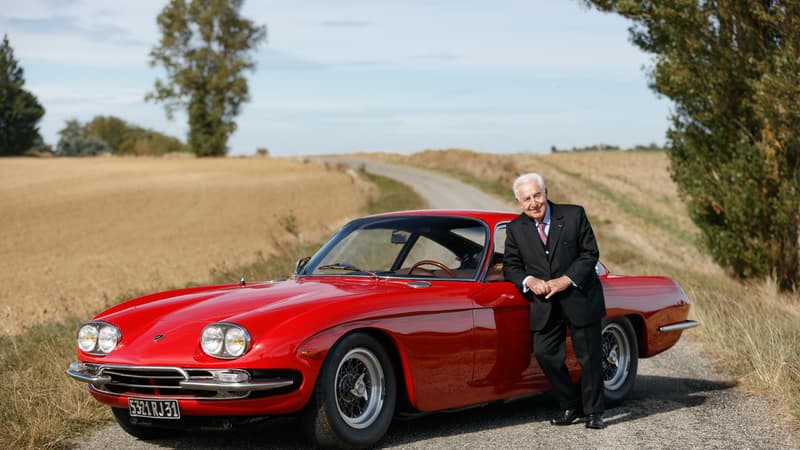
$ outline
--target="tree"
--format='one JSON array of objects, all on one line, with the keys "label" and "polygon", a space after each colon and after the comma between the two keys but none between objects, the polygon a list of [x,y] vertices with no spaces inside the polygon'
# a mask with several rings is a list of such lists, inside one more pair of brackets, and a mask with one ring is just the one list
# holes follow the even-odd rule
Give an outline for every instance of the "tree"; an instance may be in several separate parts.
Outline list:
[{"label": "tree", "polygon": [[88,126],[82,125],[78,119],[71,119],[66,121],[64,128],[59,131],[60,138],[57,144],[56,151],[56,156],[94,156],[103,153],[113,153],[114,149],[104,140],[100,137],[89,135],[88,130]]},{"label": "tree", "polygon": [[9,155],[20,155],[42,141],[39,131],[38,124],[45,112],[35,96],[23,88],[25,83],[24,72],[15,59],[7,35],[4,36],[0,50],[0,156]]},{"label": "tree", "polygon": [[774,274],[782,290],[796,289],[799,271],[798,235],[800,226],[800,45],[800,3],[788,0],[582,0],[603,11],[615,12],[633,21],[630,33],[633,44],[657,56],[649,74],[651,88],[673,100],[675,107],[666,150],[670,159],[672,176],[687,203],[690,215],[702,232],[704,242],[715,260],[741,278],[760,277]]},{"label": "tree", "polygon": [[158,17],[158,25],[161,32],[161,43],[150,52],[150,62],[152,66],[159,64],[166,70],[167,81],[156,80],[154,91],[147,94],[146,99],[164,102],[168,117],[172,119],[175,109],[186,108],[189,121],[188,145],[198,156],[221,156],[227,154],[227,140],[237,127],[234,119],[239,113],[242,104],[249,100],[248,84],[243,74],[247,70],[255,70],[255,64],[250,53],[266,38],[266,27],[254,25],[252,21],[241,17],[239,13],[243,0],[171,0]]}]

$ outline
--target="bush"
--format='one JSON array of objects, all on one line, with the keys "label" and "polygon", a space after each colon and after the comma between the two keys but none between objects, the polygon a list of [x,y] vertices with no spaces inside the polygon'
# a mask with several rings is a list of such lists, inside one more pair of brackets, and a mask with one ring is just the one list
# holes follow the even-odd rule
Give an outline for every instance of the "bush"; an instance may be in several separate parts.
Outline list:
[{"label": "bush", "polygon": [[103,140],[99,138],[91,136],[87,137],[79,137],[63,138],[59,141],[56,152],[56,156],[93,156],[104,153],[114,153],[113,149]]}]

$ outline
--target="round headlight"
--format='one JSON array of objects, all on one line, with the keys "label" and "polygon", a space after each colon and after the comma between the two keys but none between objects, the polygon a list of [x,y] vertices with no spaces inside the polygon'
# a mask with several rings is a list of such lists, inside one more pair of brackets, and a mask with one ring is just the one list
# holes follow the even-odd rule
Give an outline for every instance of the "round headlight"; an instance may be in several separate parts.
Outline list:
[{"label": "round headlight", "polygon": [[225,335],[225,349],[227,354],[232,357],[237,357],[242,355],[246,349],[248,340],[245,331],[242,329],[237,327],[233,327],[228,329]]},{"label": "round headlight", "polygon": [[201,347],[206,354],[213,357],[223,359],[232,359],[240,357],[248,350],[250,343],[250,338],[247,330],[237,324],[224,322],[220,322],[207,325],[203,330],[201,336]]},{"label": "round headlight", "polygon": [[217,357],[222,356],[222,352],[224,340],[224,332],[221,326],[216,325],[212,325],[206,327],[203,331],[201,337],[201,346],[204,351],[211,356],[215,356]]},{"label": "round headlight", "polygon": [[116,346],[118,342],[119,335],[116,328],[110,325],[105,325],[100,328],[97,341],[97,346],[99,350],[104,353],[108,353],[112,351]]},{"label": "round headlight", "polygon": [[97,345],[99,332],[96,326],[92,324],[86,324],[81,326],[78,332],[77,344],[80,349],[86,353],[90,353],[94,351]]}]

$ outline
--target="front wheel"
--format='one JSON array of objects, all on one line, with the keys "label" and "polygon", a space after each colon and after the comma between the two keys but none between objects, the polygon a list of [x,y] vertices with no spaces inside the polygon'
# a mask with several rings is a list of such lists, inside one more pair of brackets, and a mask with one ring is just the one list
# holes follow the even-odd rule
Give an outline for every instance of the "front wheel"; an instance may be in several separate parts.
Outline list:
[{"label": "front wheel", "polygon": [[363,333],[356,333],[344,337],[331,349],[324,362],[317,381],[314,393],[304,412],[304,425],[309,438],[316,444],[323,447],[354,448],[363,448],[371,446],[383,437],[391,422],[394,412],[397,394],[395,373],[390,359],[385,349],[375,338]]},{"label": "front wheel", "polygon": [[625,317],[617,317],[603,320],[602,329],[602,345],[603,353],[602,368],[604,383],[604,392],[606,401],[612,404],[618,403],[632,390],[637,373],[638,363],[638,343],[634,329],[629,319]]}]

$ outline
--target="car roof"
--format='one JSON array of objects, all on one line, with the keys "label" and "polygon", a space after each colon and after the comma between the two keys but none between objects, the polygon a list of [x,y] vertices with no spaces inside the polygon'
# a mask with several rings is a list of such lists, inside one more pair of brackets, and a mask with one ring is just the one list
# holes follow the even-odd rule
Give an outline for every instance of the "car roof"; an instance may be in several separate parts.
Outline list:
[{"label": "car roof", "polygon": [[478,219],[483,221],[492,226],[500,222],[504,222],[512,220],[520,214],[514,212],[506,211],[473,210],[467,209],[419,209],[417,210],[410,210],[389,212],[367,216],[368,217],[398,217],[421,216],[440,216],[463,217]]}]

